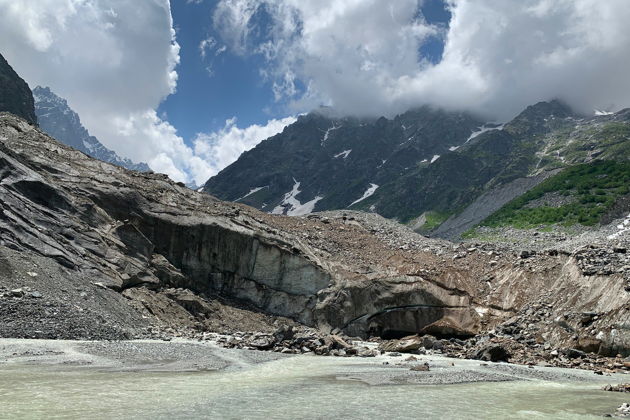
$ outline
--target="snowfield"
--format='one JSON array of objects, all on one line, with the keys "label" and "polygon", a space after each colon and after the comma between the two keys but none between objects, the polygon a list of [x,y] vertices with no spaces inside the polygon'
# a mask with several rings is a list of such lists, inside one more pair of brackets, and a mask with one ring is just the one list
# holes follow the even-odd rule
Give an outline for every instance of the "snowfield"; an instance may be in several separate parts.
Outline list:
[{"label": "snowfield", "polygon": [[486,132],[494,130],[502,130],[505,124],[502,124],[498,126],[488,126],[484,125],[480,127],[479,126],[479,130],[472,133],[471,134],[464,144],[469,142],[469,141]]},{"label": "snowfield", "polygon": [[349,149],[335,155],[334,156],[335,159],[341,157],[343,157],[343,159],[346,159],[350,153],[351,153],[352,149]]},{"label": "snowfield", "polygon": [[260,187],[252,188],[248,193],[241,197],[233,201],[237,202],[265,188],[268,188],[268,186],[262,186],[264,187]]},{"label": "snowfield", "polygon": [[285,193],[284,197],[281,203],[272,210],[271,214],[285,214],[291,216],[298,216],[312,213],[317,202],[324,198],[321,196],[316,196],[314,199],[302,204],[296,197],[301,192],[299,189],[301,183],[294,178],[294,184],[291,191]]},{"label": "snowfield", "polygon": [[357,203],[358,203],[373,195],[376,190],[379,186],[376,184],[371,183],[369,188],[365,191],[362,197],[358,199],[351,203],[348,207],[350,207]]}]

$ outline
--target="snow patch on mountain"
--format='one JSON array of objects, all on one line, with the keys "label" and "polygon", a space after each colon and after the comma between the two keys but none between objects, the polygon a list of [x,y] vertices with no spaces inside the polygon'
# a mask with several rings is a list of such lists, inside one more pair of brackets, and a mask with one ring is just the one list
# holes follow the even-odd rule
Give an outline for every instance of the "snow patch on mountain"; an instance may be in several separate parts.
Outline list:
[{"label": "snow patch on mountain", "polygon": [[265,188],[267,188],[270,186],[262,186],[264,187],[260,187],[252,188],[248,193],[241,197],[233,201],[237,202],[248,197],[253,194]]},{"label": "snow patch on mountain", "polygon": [[362,197],[358,199],[351,203],[348,207],[350,207],[366,199],[374,194],[376,190],[379,186],[377,184],[371,183],[367,190],[364,193]]},{"label": "snow patch on mountain", "polygon": [[334,158],[338,158],[342,156],[344,158],[342,159],[346,159],[351,152],[353,150],[349,149],[335,155],[334,154]]},{"label": "snow patch on mountain", "polygon": [[294,184],[291,191],[285,193],[282,202],[272,210],[271,214],[285,214],[291,216],[298,216],[312,213],[317,202],[324,198],[321,196],[316,196],[314,199],[302,204],[296,197],[301,192],[299,188],[301,183],[293,178]]},{"label": "snow patch on mountain", "polygon": [[324,146],[329,137],[331,131],[337,130],[343,126],[339,125],[341,126],[337,126],[333,125],[333,126],[329,128],[326,130],[322,140],[321,141],[321,145]]},{"label": "snow patch on mountain", "polygon": [[486,132],[494,130],[502,130],[504,126],[504,124],[496,125],[497,124],[493,124],[487,125],[487,124],[478,128],[478,130],[471,133],[471,134],[468,138],[465,143],[467,143],[478,136]]},{"label": "snow patch on mountain", "polygon": [[611,240],[619,238],[623,235],[630,234],[630,214],[628,214],[624,220],[619,224],[617,226],[618,231],[607,237]]}]

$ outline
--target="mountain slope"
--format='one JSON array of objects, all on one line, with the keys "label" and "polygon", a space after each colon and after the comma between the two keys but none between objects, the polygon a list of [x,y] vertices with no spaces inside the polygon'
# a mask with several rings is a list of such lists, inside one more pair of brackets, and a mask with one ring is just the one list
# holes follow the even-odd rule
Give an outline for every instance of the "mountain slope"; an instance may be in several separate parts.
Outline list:
[{"label": "mountain slope", "polygon": [[37,124],[37,118],[35,114],[33,97],[30,89],[27,83],[15,72],[1,54],[0,57],[0,112],[9,112],[23,118],[31,124]]},{"label": "mountain slope", "polygon": [[[212,308],[222,296],[232,302],[245,301],[264,312],[285,316],[328,332],[336,328],[354,336],[398,336],[416,333],[463,337],[490,331],[496,336],[498,324],[519,314],[530,335],[518,334],[520,346],[538,333],[555,348],[570,346],[611,355],[630,353],[630,336],[624,326],[628,319],[628,294],[624,291],[627,255],[611,251],[620,270],[603,272],[593,279],[592,269],[567,253],[548,255],[542,252],[524,260],[509,250],[484,246],[466,249],[445,241],[428,239],[378,215],[355,212],[288,218],[266,214],[244,205],[221,202],[208,195],[196,193],[159,174],[132,172],[101,162],[60,143],[18,117],[0,113],[0,283],[0,335],[7,337],[115,339],[149,335],[157,328],[190,328],[201,334],[223,322],[222,313]],[[588,262],[614,244],[605,239],[594,248],[581,251],[580,258]],[[530,308],[543,308],[545,319],[565,319],[565,323],[540,323],[541,313]],[[587,327],[581,321],[584,312],[599,314]],[[627,243],[626,237],[615,239],[617,246]],[[231,327],[242,331],[240,323],[234,322]]]},{"label": "mountain slope", "polygon": [[50,88],[37,86],[33,91],[35,102],[35,110],[41,129],[58,140],[97,159],[133,170],[142,171],[149,171],[150,169],[146,163],[135,163],[128,159],[121,157],[111,150],[107,148],[95,137],[91,135],[82,125],[78,114],[69,107],[66,100],[53,93]]},{"label": "mountain slope", "polygon": [[390,120],[385,118],[373,119],[339,118],[330,117],[319,111],[300,118],[281,133],[261,143],[254,149],[244,153],[239,159],[205,184],[204,191],[224,199],[242,202],[269,212],[296,215],[316,210],[337,209],[355,206],[377,191],[383,185],[412,170],[422,162],[428,164],[437,157],[464,144],[484,123],[473,116],[463,113],[451,113],[423,106]]},{"label": "mountain slope", "polygon": [[604,160],[599,160],[588,163],[572,166],[553,176],[506,205],[483,221],[482,225],[491,227],[510,226],[521,228],[531,228],[543,225],[558,224],[570,226],[578,223],[587,226],[593,226],[599,223],[602,218],[617,202],[630,194],[630,162],[619,162]]},{"label": "mountain slope", "polygon": [[[265,211],[293,215],[322,210],[350,208],[376,212],[386,217],[409,223],[424,232],[434,230],[449,237],[463,232],[495,211],[503,204],[532,188],[549,176],[551,171],[597,159],[625,160],[630,158],[630,109],[607,115],[581,116],[562,103],[556,100],[532,105],[506,124],[485,124],[465,114],[449,113],[425,107],[388,120],[332,119],[316,113],[303,117],[279,134],[263,142],[206,183],[204,190],[223,199],[243,202]],[[461,213],[481,196],[485,198],[467,213]],[[449,229],[438,229],[450,216]],[[452,220],[461,214],[466,216],[460,220]]]},{"label": "mountain slope", "polygon": [[[563,226],[605,224],[630,212],[629,196],[620,185],[611,187],[610,177],[617,178],[626,176],[622,169],[630,160],[630,110],[626,109],[616,113],[589,117],[568,117],[552,120],[548,132],[533,138],[535,164],[530,164],[528,177],[518,179],[511,184],[495,186],[489,189],[462,212],[451,217],[433,233],[438,237],[455,238],[482,221],[485,226],[539,227],[545,225],[559,224]],[[506,218],[493,215],[500,207],[507,207],[497,213],[505,215],[506,209],[515,210],[526,204],[530,210],[519,210],[519,216]],[[535,203],[526,203],[531,197],[536,194]],[[607,170],[614,171],[614,176],[607,174]],[[546,185],[536,186],[544,180]],[[542,193],[544,197],[538,197]]]},{"label": "mountain slope", "polygon": [[548,133],[552,131],[555,124],[566,119],[572,121],[575,117],[570,109],[558,101],[539,103],[529,107],[511,121],[494,129],[486,130],[456,150],[451,151],[429,165],[422,165],[394,180],[360,206],[365,209],[371,208],[386,217],[391,217],[406,222],[429,211],[445,214],[458,213],[466,208],[476,198],[491,188],[509,183],[517,179],[529,176],[537,160],[536,152],[542,146],[540,140]]}]

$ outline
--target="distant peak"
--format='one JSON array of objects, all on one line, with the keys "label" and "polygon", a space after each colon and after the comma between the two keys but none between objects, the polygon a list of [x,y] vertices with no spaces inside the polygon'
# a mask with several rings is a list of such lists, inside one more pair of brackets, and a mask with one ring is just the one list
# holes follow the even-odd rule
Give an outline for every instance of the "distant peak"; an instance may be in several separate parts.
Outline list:
[{"label": "distant peak", "polygon": [[33,91],[34,98],[36,102],[41,102],[46,101],[61,105],[67,107],[68,107],[67,101],[63,98],[56,94],[48,87],[36,86]]},{"label": "distant peak", "polygon": [[545,114],[545,116],[553,115],[561,118],[575,115],[575,114],[571,107],[562,101],[558,99],[554,99],[550,101],[542,101],[528,107],[524,110],[522,114],[530,114],[535,113],[539,115]]}]

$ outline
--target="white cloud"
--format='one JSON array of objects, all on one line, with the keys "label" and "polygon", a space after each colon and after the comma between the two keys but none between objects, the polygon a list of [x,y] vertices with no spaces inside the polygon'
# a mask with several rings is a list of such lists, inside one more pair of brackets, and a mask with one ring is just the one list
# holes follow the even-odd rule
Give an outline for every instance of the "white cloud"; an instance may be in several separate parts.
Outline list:
[{"label": "white cloud", "polygon": [[212,50],[216,45],[216,41],[213,37],[209,37],[205,39],[203,39],[200,43],[199,48],[202,59],[206,57],[208,51]]},{"label": "white cloud", "polygon": [[48,85],[78,112],[85,126],[107,146],[121,154],[137,161],[145,161],[156,171],[165,172],[176,181],[187,181],[198,173],[202,164],[194,158],[194,153],[177,134],[175,128],[157,116],[155,110],[164,98],[175,91],[177,82],[176,66],[179,62],[179,46],[176,41],[168,0],[135,1],[117,0],[86,1],[82,0],[0,0],[0,50],[17,72],[32,85]]},{"label": "white cloud", "polygon": [[194,151],[186,145],[181,137],[177,135],[175,128],[167,122],[159,118],[154,110],[148,110],[131,114],[125,117],[112,117],[112,130],[117,133],[117,139],[129,148],[139,160],[147,162],[154,171],[168,174],[174,181],[187,182],[194,181],[198,184],[207,180],[199,178],[200,174],[208,172],[209,164],[195,156]]},{"label": "white cloud", "polygon": [[[224,45],[219,46],[218,42],[211,36],[209,36],[200,42],[199,47],[201,58],[206,64],[205,65],[206,72],[208,73],[209,77],[213,77],[215,75],[214,66],[214,59],[225,52],[228,48]],[[212,52],[212,56],[208,55]]]},{"label": "white cloud", "polygon": [[[485,113],[501,119],[507,118],[533,102],[557,98],[563,99],[579,110],[590,111],[594,108],[617,109],[630,106],[630,83],[626,72],[630,65],[630,32],[627,28],[630,16],[627,0],[503,0],[448,0],[453,17],[448,29],[430,25],[418,14],[418,0],[387,2],[380,0],[323,0],[316,2],[296,0],[220,0],[213,15],[213,24],[231,51],[237,54],[260,54],[269,64],[261,73],[269,81],[278,100],[293,101],[298,110],[306,110],[320,103],[331,104],[343,112],[358,114],[392,114],[423,103],[431,103],[450,108],[465,108]],[[446,42],[442,61],[434,66],[417,55],[421,45],[429,36],[443,36]],[[298,82],[307,87],[306,92],[297,88]]]},{"label": "white cloud", "polygon": [[244,128],[239,128],[236,124],[236,119],[235,117],[226,121],[225,126],[220,130],[214,133],[199,133],[194,140],[194,151],[197,156],[210,163],[209,167],[199,169],[198,179],[205,181],[225,167],[237,160],[241,153],[254,147],[263,140],[281,132],[286,126],[296,121],[296,117],[289,117],[282,119],[273,119],[268,121],[266,125],[254,125]]}]

